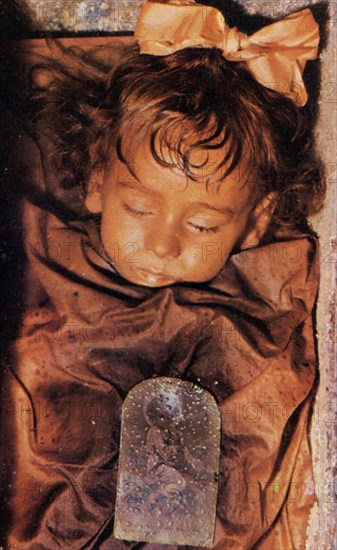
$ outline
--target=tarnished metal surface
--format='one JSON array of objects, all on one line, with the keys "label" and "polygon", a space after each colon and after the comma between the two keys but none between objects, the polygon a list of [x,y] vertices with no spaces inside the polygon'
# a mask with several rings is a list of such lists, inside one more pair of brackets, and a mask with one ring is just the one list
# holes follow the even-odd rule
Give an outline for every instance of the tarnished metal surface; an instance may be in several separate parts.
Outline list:
[{"label": "tarnished metal surface", "polygon": [[211,546],[213,541],[216,506],[220,435],[220,414],[214,398],[207,392],[191,383],[172,378],[158,378],[144,381],[129,392],[123,407],[122,428],[115,526],[115,536],[120,539],[182,545]]}]

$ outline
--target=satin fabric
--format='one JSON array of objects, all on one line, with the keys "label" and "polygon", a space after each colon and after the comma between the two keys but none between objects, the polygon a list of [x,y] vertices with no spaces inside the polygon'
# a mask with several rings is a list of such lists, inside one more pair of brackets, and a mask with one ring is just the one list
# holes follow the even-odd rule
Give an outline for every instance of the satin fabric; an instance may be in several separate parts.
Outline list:
[{"label": "satin fabric", "polygon": [[311,461],[307,437],[308,419],[315,377],[315,353],[312,326],[312,313],[317,291],[317,243],[313,236],[284,233],[276,241],[252,250],[233,254],[221,273],[209,284],[179,284],[165,288],[153,289],[131,284],[119,277],[101,247],[96,224],[92,221],[65,222],[45,210],[25,202],[23,224],[27,257],[25,310],[20,337],[13,343],[10,363],[5,375],[5,394],[7,437],[7,461],[10,466],[8,548],[29,550],[84,549],[178,549],[161,545],[118,541],[112,535],[119,446],[121,408],[127,392],[142,380],[156,376],[171,376],[191,381],[210,391],[216,398],[222,417],[220,476],[214,549],[304,550],[308,516],[314,497]]},{"label": "satin fabric", "polygon": [[134,35],[138,41],[141,53],[163,56],[188,47],[207,48],[215,47],[221,49],[225,58],[233,62],[243,62],[256,80],[268,88],[274,89],[290,98],[300,107],[306,104],[308,97],[302,77],[307,61],[317,58],[319,39],[319,28],[309,8],[289,15],[282,20],[269,25],[250,36],[238,31],[236,27],[230,28],[225,21],[220,11],[215,8],[200,4],[164,4],[147,1],[142,4]]}]

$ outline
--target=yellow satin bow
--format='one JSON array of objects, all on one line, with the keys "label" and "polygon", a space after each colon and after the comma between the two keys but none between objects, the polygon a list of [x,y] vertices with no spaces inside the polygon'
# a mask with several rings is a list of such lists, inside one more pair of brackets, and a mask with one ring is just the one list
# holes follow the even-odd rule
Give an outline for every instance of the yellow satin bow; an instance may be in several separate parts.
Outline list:
[{"label": "yellow satin bow", "polygon": [[310,9],[304,9],[268,26],[249,36],[227,25],[221,13],[215,8],[199,4],[164,4],[147,1],[143,3],[134,34],[138,41],[141,53],[163,56],[187,47],[208,48],[213,47],[221,49],[225,58],[230,61],[243,62],[256,80],[266,87],[278,91],[291,99],[299,106],[303,106],[307,101],[307,94],[302,77],[307,60],[316,59],[319,41],[319,29]]}]

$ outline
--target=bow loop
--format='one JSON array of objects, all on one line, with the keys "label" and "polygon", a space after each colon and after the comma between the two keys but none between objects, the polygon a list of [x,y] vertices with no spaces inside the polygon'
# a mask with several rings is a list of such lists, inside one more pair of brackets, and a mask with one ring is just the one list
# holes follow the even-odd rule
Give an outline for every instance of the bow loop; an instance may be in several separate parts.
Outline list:
[{"label": "bow loop", "polygon": [[303,106],[308,99],[302,76],[307,61],[317,58],[319,39],[318,26],[310,10],[306,9],[288,16],[282,20],[269,25],[249,36],[227,25],[221,13],[215,8],[198,4],[163,4],[147,1],[142,6],[135,32],[140,48],[140,52],[155,55],[168,55],[187,47],[206,48],[214,47],[221,49],[225,58],[233,62],[243,62],[256,80],[264,86],[275,90],[290,98],[299,106]]}]

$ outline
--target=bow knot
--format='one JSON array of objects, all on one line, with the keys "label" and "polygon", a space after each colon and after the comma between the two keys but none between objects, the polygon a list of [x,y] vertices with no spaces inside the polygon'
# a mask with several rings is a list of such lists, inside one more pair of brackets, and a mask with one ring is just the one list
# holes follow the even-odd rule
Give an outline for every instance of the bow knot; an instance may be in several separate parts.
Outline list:
[{"label": "bow knot", "polygon": [[222,48],[221,48],[226,56],[238,51],[243,47],[243,44],[246,37],[243,33],[239,33],[237,29],[235,27],[233,28],[229,28],[228,26],[227,38],[226,36],[226,41]]},{"label": "bow knot", "polygon": [[307,61],[317,59],[319,36],[318,26],[310,10],[306,9],[290,15],[282,20],[267,26],[249,36],[227,25],[221,13],[215,8],[194,3],[180,4],[163,4],[146,0],[142,5],[139,18],[134,33],[139,42],[140,52],[155,55],[168,55],[181,49],[190,47],[201,48],[209,48],[213,47],[221,49],[225,58],[233,62],[243,62],[256,80],[266,87],[273,89],[292,99],[299,106],[303,106],[308,99],[302,76]]}]

